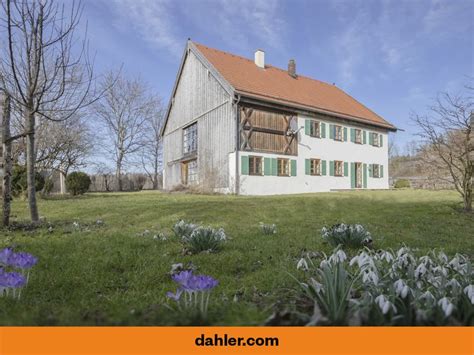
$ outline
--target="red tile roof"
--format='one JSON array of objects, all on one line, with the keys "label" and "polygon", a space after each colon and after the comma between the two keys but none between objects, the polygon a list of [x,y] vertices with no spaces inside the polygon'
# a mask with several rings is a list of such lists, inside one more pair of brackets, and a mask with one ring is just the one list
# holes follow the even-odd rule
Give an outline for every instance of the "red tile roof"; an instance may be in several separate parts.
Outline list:
[{"label": "red tile roof", "polygon": [[265,65],[265,69],[260,68],[255,65],[254,61],[193,42],[196,47],[224,78],[240,93],[244,95],[254,96],[262,100],[275,101],[290,106],[302,106],[311,109],[327,111],[336,115],[349,116],[356,119],[395,130],[394,126],[372,111],[336,86],[300,75],[295,78],[291,77],[285,70],[269,65]]}]

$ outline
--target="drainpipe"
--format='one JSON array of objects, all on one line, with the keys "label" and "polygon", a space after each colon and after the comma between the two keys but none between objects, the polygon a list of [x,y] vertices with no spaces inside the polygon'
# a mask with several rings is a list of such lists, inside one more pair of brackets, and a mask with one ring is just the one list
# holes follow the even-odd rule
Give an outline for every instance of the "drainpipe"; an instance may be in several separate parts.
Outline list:
[{"label": "drainpipe", "polygon": [[240,185],[239,164],[239,152],[240,120],[240,113],[239,106],[238,106],[241,98],[240,94],[237,94],[237,98],[235,99],[234,99],[236,123],[236,154],[235,169],[236,175],[235,184],[235,191],[236,195],[240,195]]}]

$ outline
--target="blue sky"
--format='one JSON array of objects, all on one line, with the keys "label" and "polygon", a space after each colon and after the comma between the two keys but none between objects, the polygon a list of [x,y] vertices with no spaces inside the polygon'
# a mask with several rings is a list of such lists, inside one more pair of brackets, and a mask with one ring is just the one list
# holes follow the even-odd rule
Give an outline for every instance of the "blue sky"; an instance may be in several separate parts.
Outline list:
[{"label": "blue sky", "polygon": [[83,20],[87,22],[91,50],[96,52],[96,70],[100,72],[120,67],[129,75],[142,77],[167,102],[173,85],[181,56],[188,37],[200,43],[247,57],[252,59],[255,48],[265,49],[267,63],[285,68],[290,58],[296,59],[298,73],[337,85],[382,116],[405,131],[397,133],[393,138],[400,147],[414,139],[413,133],[415,129],[409,121],[409,115],[413,110],[422,114],[439,91],[459,92],[469,76],[474,78],[474,0],[460,0],[378,1],[372,0],[333,1],[327,0],[300,1],[244,0],[84,0]]}]

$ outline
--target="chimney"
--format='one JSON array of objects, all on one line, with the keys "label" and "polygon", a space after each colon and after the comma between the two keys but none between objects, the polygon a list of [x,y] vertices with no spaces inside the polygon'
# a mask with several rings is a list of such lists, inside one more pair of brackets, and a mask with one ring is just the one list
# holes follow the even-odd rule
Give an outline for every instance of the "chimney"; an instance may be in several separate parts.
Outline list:
[{"label": "chimney", "polygon": [[263,50],[259,49],[255,51],[255,63],[258,67],[263,68],[265,68],[265,53]]},{"label": "chimney", "polygon": [[296,72],[296,64],[294,59],[290,59],[288,65],[288,73],[291,77],[295,78],[297,77]]}]

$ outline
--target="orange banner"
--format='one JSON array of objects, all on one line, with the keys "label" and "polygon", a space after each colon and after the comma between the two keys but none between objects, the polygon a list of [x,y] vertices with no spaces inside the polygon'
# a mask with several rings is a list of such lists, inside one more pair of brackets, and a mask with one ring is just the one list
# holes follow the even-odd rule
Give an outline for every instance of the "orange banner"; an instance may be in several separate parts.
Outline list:
[{"label": "orange banner", "polygon": [[214,353],[219,354],[258,354],[265,353],[288,354],[460,354],[474,354],[474,328],[458,327],[438,327],[434,328],[420,327],[413,328],[407,327],[394,328],[384,327],[350,327],[210,327],[104,327],[100,328],[90,327],[0,327],[0,355],[53,354],[184,354]]}]

